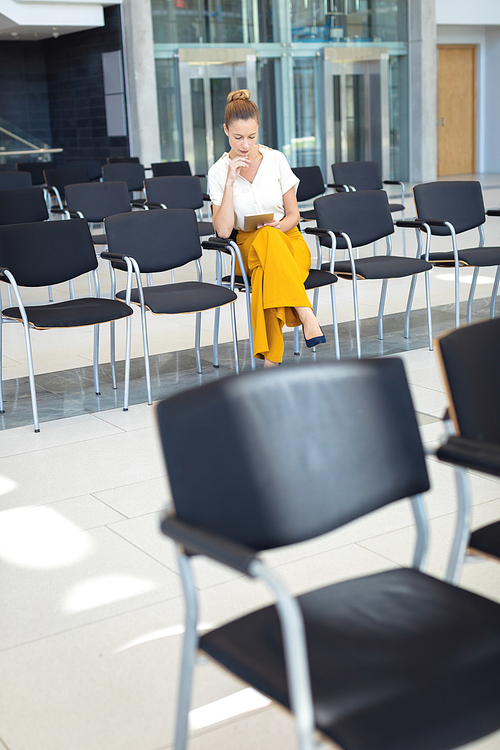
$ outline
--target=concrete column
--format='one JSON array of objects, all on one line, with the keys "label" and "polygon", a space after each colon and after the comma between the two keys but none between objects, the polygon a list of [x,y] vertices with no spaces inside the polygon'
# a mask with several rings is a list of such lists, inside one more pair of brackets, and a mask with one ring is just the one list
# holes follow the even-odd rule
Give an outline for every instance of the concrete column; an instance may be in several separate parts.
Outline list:
[{"label": "concrete column", "polygon": [[437,51],[436,20],[436,0],[409,0],[409,51],[410,73],[409,77],[410,91],[410,179],[414,182],[432,181],[436,178],[437,170]]},{"label": "concrete column", "polygon": [[155,65],[153,39],[151,0],[123,0],[122,11],[125,63],[125,72],[127,87],[127,102],[129,117],[130,143],[131,155],[138,156],[145,166],[161,160]]}]

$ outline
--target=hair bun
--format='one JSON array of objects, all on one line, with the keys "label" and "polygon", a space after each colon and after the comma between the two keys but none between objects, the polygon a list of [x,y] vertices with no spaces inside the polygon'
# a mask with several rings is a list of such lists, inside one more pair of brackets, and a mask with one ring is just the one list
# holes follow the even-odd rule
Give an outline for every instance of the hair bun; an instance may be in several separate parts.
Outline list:
[{"label": "hair bun", "polygon": [[249,91],[245,89],[241,89],[236,91],[230,92],[227,97],[227,102],[230,103],[234,101],[241,100],[250,100],[251,96]]}]

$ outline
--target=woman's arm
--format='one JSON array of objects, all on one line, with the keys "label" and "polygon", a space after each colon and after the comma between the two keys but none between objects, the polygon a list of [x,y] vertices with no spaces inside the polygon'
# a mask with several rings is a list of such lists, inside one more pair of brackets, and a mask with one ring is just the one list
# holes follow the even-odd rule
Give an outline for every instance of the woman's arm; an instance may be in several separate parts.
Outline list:
[{"label": "woman's arm", "polygon": [[228,238],[233,230],[234,226],[233,192],[234,184],[242,168],[248,166],[249,162],[248,158],[244,157],[236,157],[230,160],[223,197],[220,206],[212,205],[212,222],[217,233],[222,238]]},{"label": "woman's arm", "polygon": [[276,220],[272,222],[268,223],[262,226],[271,226],[279,228],[281,231],[286,232],[298,225],[300,218],[300,213],[298,207],[296,196],[295,187],[291,187],[283,196],[283,201],[285,216],[280,220]]}]

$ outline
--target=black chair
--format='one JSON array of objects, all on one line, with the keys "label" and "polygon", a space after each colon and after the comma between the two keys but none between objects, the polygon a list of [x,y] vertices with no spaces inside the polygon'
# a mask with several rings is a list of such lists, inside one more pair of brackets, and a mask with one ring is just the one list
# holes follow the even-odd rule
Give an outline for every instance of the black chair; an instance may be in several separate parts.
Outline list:
[{"label": "black chair", "polygon": [[[105,228],[108,239],[108,251],[101,252],[101,257],[110,260],[112,269],[127,270],[127,288],[116,293],[116,298],[140,305],[148,402],[152,403],[146,316],[146,310],[158,315],[166,315],[196,312],[195,344],[197,371],[201,373],[200,339],[201,333],[201,312],[235,302],[236,295],[233,291],[222,286],[203,282],[200,260],[202,253],[199,238],[195,213],[190,209],[170,209],[154,211],[139,211],[106,217]],[[147,286],[143,288],[140,273],[151,274],[171,270],[185,265],[192,261],[196,262],[198,272],[196,281]],[[230,304],[236,373],[239,368],[234,304]],[[130,351],[126,363],[125,387],[127,395],[130,363]],[[132,289],[132,278],[134,274],[137,287]],[[115,288],[115,282],[113,277],[113,295]]]},{"label": "black chair", "polygon": [[62,168],[48,169],[44,170],[45,188],[51,197],[55,197],[58,208],[63,209],[65,202],[65,187],[70,184],[85,183],[91,182],[86,167],[60,167]]},{"label": "black chair", "polygon": [[151,166],[154,177],[169,176],[192,176],[191,168],[188,161],[174,161],[168,162],[152,163]]},{"label": "black chair", "polygon": [[457,475],[459,495],[459,508],[455,535],[447,571],[447,579],[457,583],[466,551],[474,554],[490,556],[500,559],[500,520],[470,533],[470,495],[465,469],[469,469],[500,477],[500,395],[499,391],[500,367],[500,319],[483,321],[469,326],[465,326],[443,334],[436,341],[436,348],[449,400],[449,413],[456,432],[437,451],[438,458],[455,466],[461,471]]},{"label": "black chair", "polygon": [[[115,321],[131,315],[133,310],[121,301],[100,298],[97,271],[97,260],[88,225],[84,219],[72,221],[51,221],[0,226],[0,280],[11,285],[18,305],[2,310],[2,319],[21,321],[24,327],[27,355],[29,380],[35,432],[39,432],[39,422],[30,338],[30,329],[68,328],[94,325],[94,379],[95,393],[99,395],[98,353],[99,349],[99,324]],[[24,306],[18,287],[39,287],[67,281],[92,271],[97,292],[96,297],[72,299],[52,304]],[[116,389],[115,366],[113,358],[111,364],[113,385]],[[127,345],[130,349],[130,321],[127,321]],[[0,411],[4,411],[2,395],[0,391]]]},{"label": "black chair", "polygon": [[404,217],[405,205],[404,207],[405,190],[403,181],[387,180],[382,181],[380,169],[378,162],[372,161],[342,162],[332,164],[331,168],[334,182],[327,186],[334,188],[339,191],[374,190],[383,190],[383,185],[398,185],[401,190],[401,203],[389,203],[390,212],[402,212]]},{"label": "black chair", "polygon": [[[144,188],[145,170],[143,165],[135,162],[121,162],[119,163],[105,164],[102,168],[102,173],[103,181],[108,182],[114,182],[118,181],[127,183],[128,188],[132,205],[140,206],[144,201]],[[141,194],[140,198],[134,197],[137,192]]]},{"label": "black chair", "polygon": [[144,182],[146,197],[145,208],[188,208],[197,212],[199,217],[198,224],[199,236],[210,236],[215,232],[212,222],[202,221],[202,212],[204,200],[199,179],[195,176],[178,175],[148,178]]},{"label": "black chair", "polygon": [[85,159],[86,158],[72,157],[64,160],[60,166],[65,167],[82,167],[87,169],[88,174],[90,181],[100,181],[102,176],[101,168],[106,161],[105,159],[97,158],[91,159],[93,158]]},{"label": "black chair", "polygon": [[104,232],[98,233],[94,232],[94,224],[102,224],[107,217],[116,214],[125,213],[132,210],[129,198],[128,185],[124,182],[91,182],[69,185],[65,187],[66,207],[63,211],[69,218],[84,218],[89,222],[94,244],[98,246],[107,246],[107,238]]},{"label": "black chair", "polygon": [[[411,276],[425,272],[425,281],[429,348],[432,349],[432,324],[428,272],[433,266],[421,257],[413,258],[392,255],[391,235],[395,232],[386,192],[375,190],[338,193],[324,196],[315,200],[314,204],[317,220],[317,228],[306,228],[305,232],[316,236],[319,250],[321,245],[330,249],[330,262],[322,264],[321,269],[335,273],[338,277],[352,280],[357,353],[361,358],[361,347],[357,289],[357,279],[381,279],[382,285],[378,316],[378,338],[383,340],[383,315],[388,279]],[[353,249],[368,245],[382,238],[386,239],[386,254],[354,259]],[[409,338],[409,327],[411,307],[416,278],[414,278],[410,287],[405,322],[405,337]],[[349,259],[338,261],[334,258],[336,249],[348,250]],[[416,254],[420,255],[420,246]]]},{"label": "black chair", "polygon": [[[436,266],[454,267],[455,275],[455,324],[457,328],[460,324],[459,291],[459,266],[469,266],[474,268],[473,276],[467,303],[467,322],[471,321],[473,299],[480,267],[498,266],[493,286],[490,307],[490,318],[495,317],[495,305],[500,279],[500,246],[485,247],[484,224],[486,217],[481,186],[478,181],[442,181],[417,185],[413,190],[416,209],[418,218],[429,226],[432,235],[437,236],[451,237],[452,251],[433,251],[429,253],[429,261]],[[457,235],[477,227],[479,235],[479,245],[458,250]],[[488,215],[499,216],[500,210],[487,211]]]},{"label": "black chair", "polygon": [[30,188],[32,184],[31,176],[29,172],[8,171],[0,172],[0,190],[4,191],[6,190],[23,189]]},{"label": "black chair", "polygon": [[[23,189],[0,189],[0,225],[36,222],[41,221],[48,221],[49,215],[42,188],[36,187],[28,187]],[[14,173],[25,175],[29,178],[29,174],[25,173]],[[1,174],[0,176],[0,186],[1,184]]]},{"label": "black chair", "polygon": [[[177,750],[186,748],[191,683],[197,648],[294,714],[299,749],[317,748],[312,736],[315,727],[345,750],[449,750],[500,729],[500,604],[423,573],[428,537],[422,494],[429,489],[424,453],[401,359],[385,358],[290,367],[229,377],[170,398],[158,406],[158,418],[175,510],[162,519],[162,532],[175,541],[186,602],[186,616],[175,745]],[[313,589],[294,597],[273,570],[266,568],[258,553],[314,538],[407,496],[411,498],[417,535],[412,568],[391,569]],[[189,559],[200,553],[270,587],[275,602],[200,635],[197,631],[196,589]]]},{"label": "black chair", "polygon": [[139,165],[140,161],[139,157],[125,156],[121,156],[117,157],[107,157],[106,162],[107,164],[124,163],[135,163]]},{"label": "black chair", "polygon": [[30,173],[33,185],[41,186],[45,185],[44,170],[56,168],[57,165],[52,161],[38,162],[16,162],[16,170]]},{"label": "black chair", "polygon": [[[324,195],[326,187],[320,167],[316,166],[299,167],[294,167],[292,171],[300,180],[297,190],[296,198],[299,204]],[[307,221],[316,220],[314,209],[300,209],[300,204],[299,207],[301,220]]]}]

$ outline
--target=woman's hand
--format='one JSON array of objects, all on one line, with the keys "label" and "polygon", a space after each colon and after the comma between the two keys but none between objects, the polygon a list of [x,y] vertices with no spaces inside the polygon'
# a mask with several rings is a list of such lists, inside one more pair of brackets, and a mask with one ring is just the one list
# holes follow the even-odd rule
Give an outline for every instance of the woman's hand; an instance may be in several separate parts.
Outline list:
[{"label": "woman's hand", "polygon": [[237,156],[237,157],[230,159],[226,182],[226,184],[233,185],[235,182],[241,171],[241,169],[249,166],[250,161],[247,157],[241,156]]},{"label": "woman's hand", "polygon": [[257,226],[257,229],[268,226],[277,228],[281,230],[281,228],[280,224],[281,220],[272,220],[274,221],[263,224]]}]

